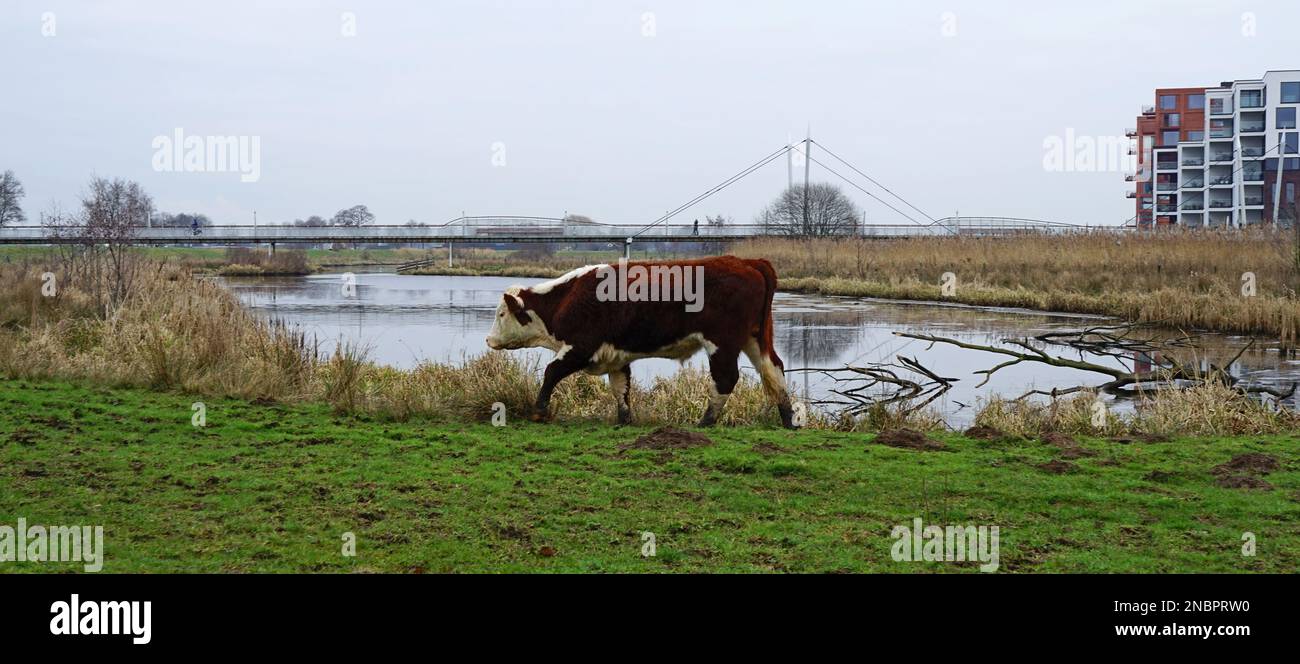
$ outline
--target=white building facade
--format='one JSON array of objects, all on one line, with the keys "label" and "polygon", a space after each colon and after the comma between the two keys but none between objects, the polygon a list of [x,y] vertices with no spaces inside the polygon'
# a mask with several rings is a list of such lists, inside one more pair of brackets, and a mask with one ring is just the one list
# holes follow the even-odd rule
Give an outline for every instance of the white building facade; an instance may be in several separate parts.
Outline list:
[{"label": "white building facade", "polygon": [[1300,183],[1300,132],[1297,128],[1297,115],[1300,111],[1300,70],[1269,71],[1260,79],[1231,81],[1205,90],[1203,129],[1191,132],[1174,146],[1161,145],[1152,149],[1150,183],[1156,195],[1163,195],[1164,203],[1156,205],[1155,216],[1163,222],[1190,228],[1242,228],[1269,223],[1294,224],[1297,188]]}]

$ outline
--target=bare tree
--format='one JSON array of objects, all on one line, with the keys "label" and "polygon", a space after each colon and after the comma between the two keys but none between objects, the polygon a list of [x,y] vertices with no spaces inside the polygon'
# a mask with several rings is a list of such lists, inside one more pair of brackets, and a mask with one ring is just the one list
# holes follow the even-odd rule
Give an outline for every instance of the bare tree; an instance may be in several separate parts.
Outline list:
[{"label": "bare tree", "polygon": [[333,217],[332,224],[336,226],[353,227],[358,227],[370,224],[374,221],[375,215],[371,213],[365,205],[356,205],[356,206],[338,211]]},{"label": "bare tree", "polygon": [[25,194],[23,186],[11,170],[6,170],[0,177],[0,228],[9,223],[20,223],[27,219],[21,207],[21,200]]},{"label": "bare tree", "polygon": [[784,191],[781,196],[760,213],[758,220],[770,233],[803,236],[822,236],[851,235],[857,232],[860,216],[858,208],[838,187],[825,183],[816,183],[809,186],[805,203],[805,188],[801,185],[791,186]]},{"label": "bare tree", "polygon": [[[704,235],[712,237],[723,232],[723,229],[728,225],[734,223],[731,218],[721,214],[714,216],[706,215],[704,224],[705,228]],[[723,242],[714,240],[701,243],[701,248],[705,253],[712,254],[721,254],[724,250],[725,246]]]},{"label": "bare tree", "polygon": [[82,197],[80,213],[67,215],[55,206],[41,217],[47,236],[70,240],[73,244],[62,256],[65,268],[76,278],[84,279],[101,309],[106,312],[124,299],[132,287],[137,267],[136,257],[132,250],[132,242],[137,230],[151,217],[153,209],[152,200],[136,182],[95,177]]}]

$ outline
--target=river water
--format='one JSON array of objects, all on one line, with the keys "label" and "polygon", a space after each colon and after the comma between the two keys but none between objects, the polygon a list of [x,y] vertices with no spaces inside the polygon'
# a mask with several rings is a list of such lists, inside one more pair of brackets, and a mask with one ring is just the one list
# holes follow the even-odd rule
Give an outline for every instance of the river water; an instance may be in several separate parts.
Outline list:
[{"label": "river water", "polygon": [[[1050,331],[1074,329],[1106,321],[1095,317],[1018,310],[778,293],[774,302],[776,344],[787,368],[836,367],[894,361],[899,354],[915,359],[940,375],[960,379],[935,405],[952,427],[968,424],[979,402],[993,395],[1016,397],[1032,389],[1046,390],[1106,382],[1101,374],[1028,363],[999,370],[985,386],[976,387],[983,377],[972,372],[992,367],[1009,357],[897,337],[895,331],[931,334],[979,344],[1001,344],[1003,339],[1030,337]],[[424,361],[456,362],[488,350],[484,342],[502,292],[512,284],[529,285],[543,280],[493,277],[424,276],[356,272],[354,297],[345,293],[343,274],[319,274],[302,277],[230,278],[225,283],[255,313],[297,326],[315,337],[323,350],[333,349],[338,342],[356,342],[368,349],[370,361],[407,368]],[[1233,374],[1278,387],[1300,379],[1300,361],[1278,350],[1277,344],[1257,342],[1232,368]],[[819,373],[791,373],[788,378],[794,391],[813,401],[835,399],[836,382]],[[1201,336],[1197,355],[1202,361],[1227,362],[1248,339],[1210,334]],[[650,359],[633,364],[634,380],[642,382],[678,371],[677,361]],[[510,351],[547,360],[553,354],[546,349]],[[1085,356],[1090,361],[1119,367],[1117,358]],[[702,367],[708,365],[701,353],[689,363]],[[742,355],[742,371],[755,375]]]}]

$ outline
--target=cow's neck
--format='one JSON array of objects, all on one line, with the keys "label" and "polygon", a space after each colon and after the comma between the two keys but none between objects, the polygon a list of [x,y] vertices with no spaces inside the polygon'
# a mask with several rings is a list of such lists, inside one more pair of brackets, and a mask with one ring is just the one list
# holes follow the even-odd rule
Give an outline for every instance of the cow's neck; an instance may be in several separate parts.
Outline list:
[{"label": "cow's neck", "polygon": [[553,322],[560,305],[572,286],[572,281],[554,287],[545,293],[539,293],[526,289],[520,292],[520,296],[526,308],[536,314],[552,336],[556,336]]}]

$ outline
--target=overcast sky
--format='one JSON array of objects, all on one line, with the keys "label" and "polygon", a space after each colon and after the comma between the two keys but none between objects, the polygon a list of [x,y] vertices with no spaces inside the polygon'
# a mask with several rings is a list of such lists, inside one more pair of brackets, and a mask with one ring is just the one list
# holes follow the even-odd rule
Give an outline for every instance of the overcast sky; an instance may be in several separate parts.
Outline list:
[{"label": "overcast sky", "polygon": [[[1054,172],[1044,169],[1044,141],[1052,136],[1120,136],[1157,87],[1206,85],[1300,66],[1300,2],[1287,1],[891,2],[666,2],[661,0],[568,2],[253,2],[3,0],[0,4],[0,60],[5,63],[0,109],[0,170],[13,169],[25,185],[29,220],[53,201],[70,207],[93,174],[142,182],[162,211],[204,213],[221,223],[285,222],[364,203],[381,223],[442,222],[463,213],[558,216],[567,211],[618,224],[651,221],[804,133],[810,125],[814,138],[934,217],[954,214],[1028,217],[1091,224],[1120,224],[1134,213],[1118,164],[1096,172]],[[253,183],[236,173],[156,170],[154,139],[178,128],[187,136],[255,136],[260,144],[260,174]],[[746,223],[786,185],[786,163],[780,159],[679,218],[721,213]],[[872,222],[909,222],[845,185]],[[843,182],[813,164],[813,179]]]}]

